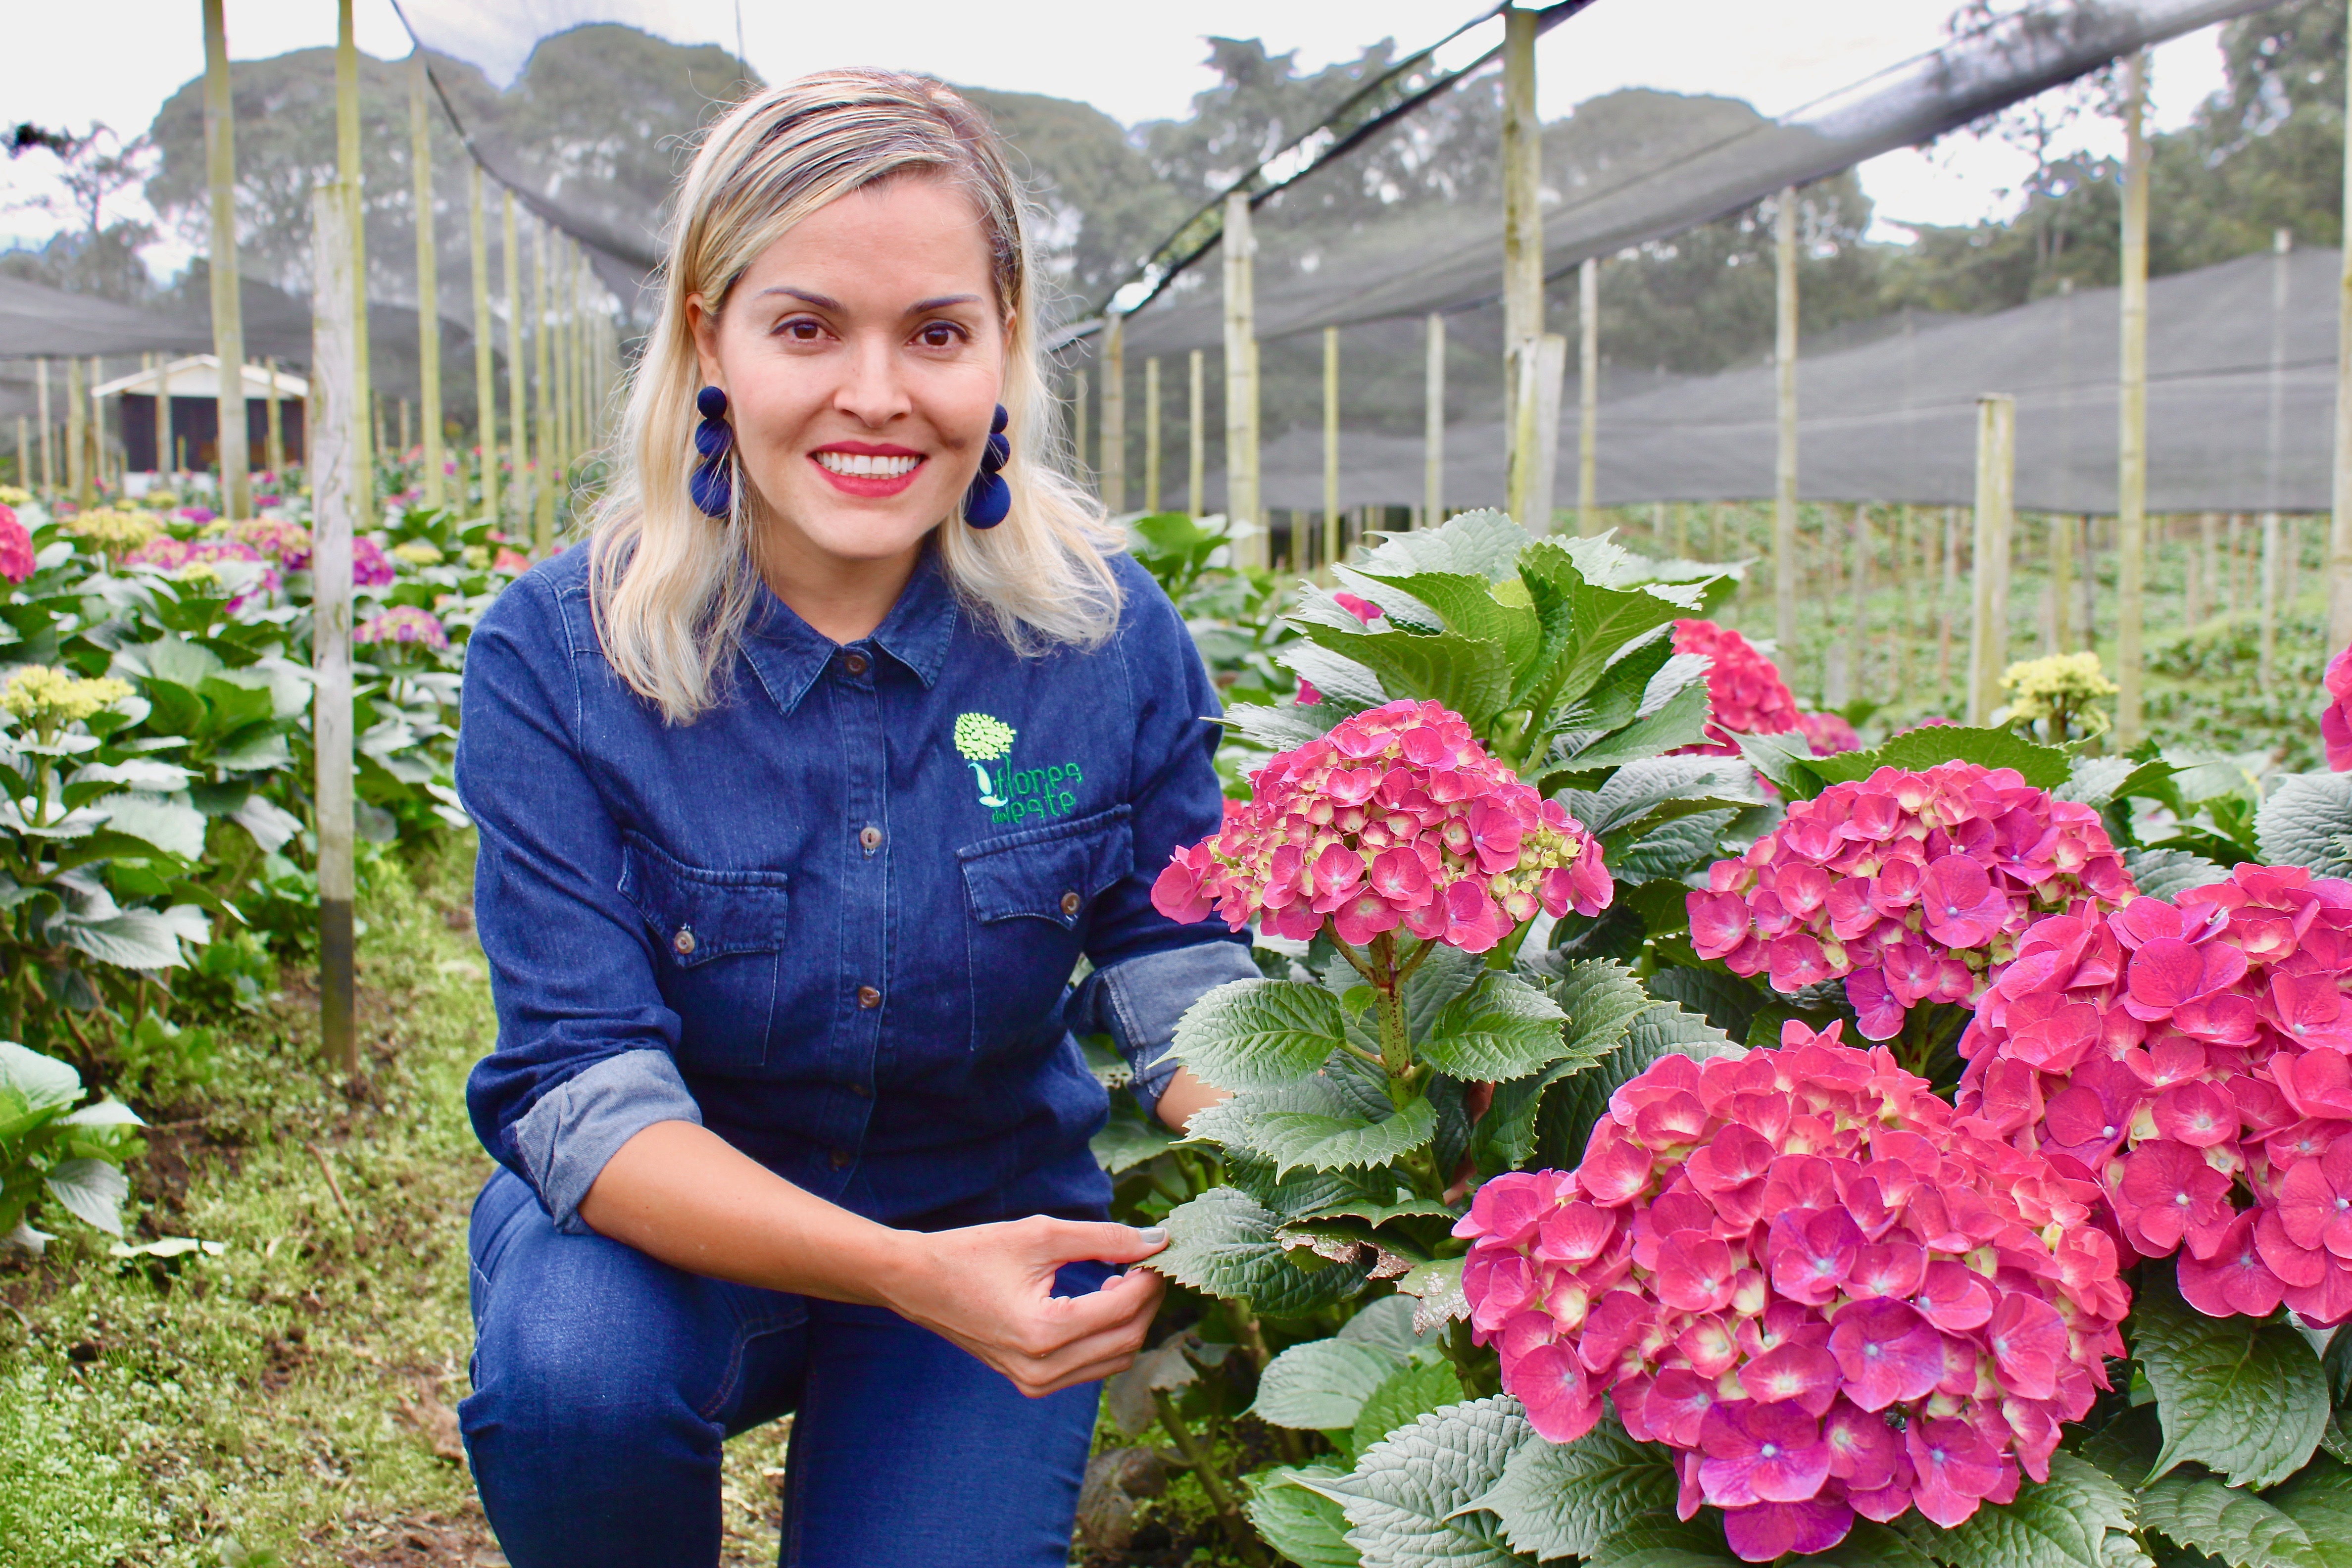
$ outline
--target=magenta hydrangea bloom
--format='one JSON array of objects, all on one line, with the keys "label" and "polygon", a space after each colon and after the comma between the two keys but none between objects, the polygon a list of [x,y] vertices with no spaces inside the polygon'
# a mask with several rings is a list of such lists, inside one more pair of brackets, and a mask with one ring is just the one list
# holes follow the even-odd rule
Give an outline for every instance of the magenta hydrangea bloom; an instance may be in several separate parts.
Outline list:
[{"label": "magenta hydrangea bloom", "polygon": [[1839,714],[1824,712],[1799,712],[1795,726],[1806,738],[1813,755],[1822,757],[1861,749],[1860,737],[1852,723]]},{"label": "magenta hydrangea bloom", "polygon": [[1228,803],[1221,832],[1176,853],[1152,889],[1153,905],[1171,919],[1190,923],[1216,911],[1236,931],[1255,919],[1272,934],[1307,940],[1329,920],[1339,940],[1360,946],[1397,929],[1472,952],[1488,952],[1535,912],[1597,914],[1614,897],[1599,843],[1580,823],[1485,753],[1465,721],[1435,701],[1396,701],[1352,716],[1306,746],[1276,756],[1251,776],[1252,800]]},{"label": "magenta hydrangea bloom", "polygon": [[299,570],[308,567],[311,550],[311,536],[309,530],[285,518],[261,517],[239,521],[230,526],[229,538],[255,548],[288,570]]},{"label": "magenta hydrangea bloom", "polygon": [[1712,661],[1708,671],[1709,719],[1706,731],[1711,743],[1682,748],[1691,753],[1738,755],[1734,733],[1761,734],[1784,732],[1800,727],[1801,717],[1793,696],[1775,665],[1737,631],[1700,618],[1676,621],[1674,638],[1675,652],[1702,655]]},{"label": "magenta hydrangea bloom", "polygon": [[1504,1383],[1547,1440],[1571,1442],[1596,1424],[1606,1394],[1632,1436],[1674,1449],[1685,1519],[1704,1504],[1723,1510],[1728,1542],[1748,1562],[1825,1550],[1845,1537],[1856,1515],[1887,1522],[1912,1509],[1946,1528],[2014,1495],[2021,1475],[2044,1480],[2063,1423],[2081,1419],[2106,1382],[2103,1360],[2124,1352],[2118,1327],[2130,1305],[2114,1241],[2090,1222],[2099,1185],[1959,1116],[1882,1047],[1862,1050],[1790,1021],[1780,1048],[1701,1062],[1669,1056],[1615,1092],[1577,1171],[1507,1173],[1484,1184],[1454,1234],[1473,1239],[1462,1279],[1476,1339],[1497,1347]]},{"label": "magenta hydrangea bloom", "polygon": [[236,540],[217,538],[185,541],[161,534],[123,555],[121,563],[126,566],[146,566],[171,574],[193,563],[228,561],[262,563],[263,569],[258,578],[244,591],[231,597],[226,608],[232,616],[248,604],[263,599],[281,587],[281,578],[277,565],[250,545]]},{"label": "magenta hydrangea bloom", "polygon": [[2329,768],[2334,771],[2352,771],[2352,647],[2336,654],[2326,668],[2324,682],[2329,703],[2321,715],[2321,729]]},{"label": "magenta hydrangea bloom", "polygon": [[0,503],[0,575],[12,584],[23,583],[36,568],[36,554],[29,534],[12,508]]},{"label": "magenta hydrangea bloom", "polygon": [[2315,1326],[2352,1321],[2352,1005],[2341,989],[2352,968],[2352,882],[2314,878],[2303,868],[2240,865],[2228,880],[2182,893],[2173,902],[2141,898],[2109,914],[2080,913],[2044,920],[2023,934],[2013,963],[1989,988],[1959,1046],[1969,1059],[1958,1104],[1996,1133],[2100,1183],[2104,1219],[2127,1249],[2152,1258],[2179,1254],[2179,1284],[2192,1306],[2211,1316],[2267,1315],[2283,1302]]},{"label": "magenta hydrangea bloom", "polygon": [[1899,1033],[1909,1008],[1923,1002],[1966,1003],[2010,959],[2017,940],[2034,921],[2058,911],[2113,907],[2137,892],[2094,809],[2029,786],[2018,773],[1955,761],[1919,773],[1882,767],[1863,782],[1833,784],[1813,800],[1791,804],[1780,826],[1738,858],[1715,862],[1707,889],[1686,899],[1694,945],[1702,958],[1720,959],[1741,976],[1768,972],[1773,988],[1788,994],[1824,980],[1843,978],[1864,1037],[1884,1040]]},{"label": "magenta hydrangea bloom", "polygon": [[530,563],[527,555],[502,544],[499,549],[492,563],[492,571],[519,575],[530,570]]},{"label": "magenta hydrangea bloom", "polygon": [[383,587],[394,583],[396,574],[394,564],[373,536],[358,535],[352,542],[352,578],[354,587]]},{"label": "magenta hydrangea bloom", "polygon": [[437,651],[448,648],[447,633],[439,619],[427,610],[411,605],[396,605],[363,621],[352,633],[354,642],[362,644],[388,644],[422,646]]}]

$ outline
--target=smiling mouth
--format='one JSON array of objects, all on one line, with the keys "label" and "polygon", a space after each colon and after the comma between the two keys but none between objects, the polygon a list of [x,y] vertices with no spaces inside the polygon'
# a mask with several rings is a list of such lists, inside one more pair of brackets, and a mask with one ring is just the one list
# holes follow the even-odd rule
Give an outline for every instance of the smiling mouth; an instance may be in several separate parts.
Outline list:
[{"label": "smiling mouth", "polygon": [[832,450],[821,450],[812,455],[815,462],[830,473],[844,477],[885,479],[901,478],[913,472],[925,459],[919,456],[891,456],[856,454]]}]

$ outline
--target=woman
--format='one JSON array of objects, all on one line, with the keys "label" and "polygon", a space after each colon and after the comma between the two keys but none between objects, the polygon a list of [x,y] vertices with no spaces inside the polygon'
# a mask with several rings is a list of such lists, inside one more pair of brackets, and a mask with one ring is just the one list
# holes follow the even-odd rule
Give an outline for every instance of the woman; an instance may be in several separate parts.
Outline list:
[{"label": "woman", "polygon": [[468,1083],[474,1124],[500,1165],[476,1205],[470,1237],[478,1343],[462,1426],[489,1520],[517,1565],[715,1563],[722,1436],[793,1411],[783,1562],[861,1567],[1064,1563],[1101,1378],[1130,1363],[1163,1289],[1140,1262],[1165,1238],[1104,1221],[1109,1187],[1087,1150],[1107,1107],[1071,1031],[1113,1034],[1146,1104],[1175,1126],[1212,1095],[1162,1058],[1178,1015],[1209,986],[1255,973],[1240,940],[1169,923],[1150,908],[1151,875],[1220,821],[1212,687],[1166,596],[1108,541],[1099,512],[1044,461],[1050,423],[1021,203],[1000,143],[961,99],[929,79],[865,71],[818,75],[759,95],[713,127],[684,182],[659,310],[632,388],[616,476],[590,542],[517,581],[470,642],[457,784],[481,831],[476,910],[494,973],[500,1037]]}]

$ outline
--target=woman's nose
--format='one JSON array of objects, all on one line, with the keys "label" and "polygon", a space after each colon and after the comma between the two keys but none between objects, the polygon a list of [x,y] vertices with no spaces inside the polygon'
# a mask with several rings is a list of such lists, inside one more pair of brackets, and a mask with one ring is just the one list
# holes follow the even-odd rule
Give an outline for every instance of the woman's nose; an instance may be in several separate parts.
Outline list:
[{"label": "woman's nose", "polygon": [[876,335],[853,343],[846,375],[835,398],[835,407],[871,428],[879,428],[909,411],[910,405],[893,344]]}]

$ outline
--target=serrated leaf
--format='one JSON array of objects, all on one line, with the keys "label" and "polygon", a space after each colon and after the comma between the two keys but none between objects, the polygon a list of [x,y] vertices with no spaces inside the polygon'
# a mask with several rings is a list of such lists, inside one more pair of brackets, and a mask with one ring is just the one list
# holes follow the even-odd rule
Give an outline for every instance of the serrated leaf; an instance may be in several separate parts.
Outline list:
[{"label": "serrated leaf", "polygon": [[2198,855],[2179,849],[2126,847],[2120,852],[2125,869],[2143,895],[2169,901],[2187,890],[2228,880],[2227,869]]},{"label": "serrated leaf", "polygon": [[2316,773],[2286,776],[2277,781],[2255,815],[2254,830],[2265,863],[2300,865],[2323,877],[2342,877],[2352,873],[2352,852],[2344,840],[2352,834],[2352,773]]},{"label": "serrated leaf", "polygon": [[1586,1568],[1743,1568],[1725,1542],[1718,1512],[1706,1510],[1688,1521],[1676,1520],[1673,1515],[1653,1516],[1627,1525],[1602,1542],[1587,1562]]},{"label": "serrated leaf", "polygon": [[120,1208],[130,1194],[127,1181],[120,1168],[97,1159],[77,1158],[60,1162],[46,1173],[46,1184],[52,1196],[71,1213],[100,1230],[118,1237],[122,1234]]},{"label": "serrated leaf", "polygon": [[1858,1519],[1843,1541],[1824,1552],[1787,1559],[1790,1563],[1806,1568],[1937,1568],[1937,1558],[1896,1531],[1884,1524]]},{"label": "serrated leaf", "polygon": [[1425,1037],[1417,1043],[1417,1054],[1452,1077],[1470,1081],[1507,1081],[1530,1075],[1566,1054],[1563,1029],[1567,1016],[1558,1003],[1512,974],[1488,970],[1480,974],[1474,985],[1442,1009]]},{"label": "serrated leaf", "polygon": [[60,1124],[88,1127],[138,1126],[147,1125],[135,1110],[118,1100],[110,1097],[59,1118]]},{"label": "serrated leaf", "polygon": [[1664,879],[1674,881],[1674,893],[1687,892],[1680,879],[1700,870],[1717,858],[1721,838],[1738,814],[1729,808],[1695,813],[1659,824],[1620,849],[1604,848],[1605,863],[1623,896],[1628,885]]},{"label": "serrated leaf", "polygon": [[1409,1039],[1418,1041],[1428,1037],[1443,1009],[1487,972],[1485,955],[1469,953],[1451,945],[1438,944],[1420,962],[1404,984],[1402,1001]]},{"label": "serrated leaf", "polygon": [[1348,1522],[1337,1501],[1297,1483],[1299,1479],[1332,1479],[1343,1473],[1328,1465],[1304,1467],[1276,1467],[1250,1477],[1246,1514],[1262,1537],[1298,1568],[1360,1568],[1361,1557],[1344,1539]]},{"label": "serrated leaf", "polygon": [[1427,572],[1405,574],[1358,572],[1349,574],[1400,590],[1432,611],[1447,630],[1463,637],[1500,644],[1507,661],[1515,670],[1535,651],[1542,633],[1535,612],[1524,606],[1501,603],[1495,596],[1493,582],[1482,575]]},{"label": "serrated leaf", "polygon": [[1227,727],[1248,741],[1275,752],[1292,751],[1324,734],[1345,712],[1345,709],[1335,712],[1328,701],[1322,704],[1270,706],[1255,704],[1237,704],[1226,710],[1223,721]]},{"label": "serrated leaf", "polygon": [[2078,1456],[2061,1450],[2052,1455],[2049,1481],[2021,1480],[2016,1499],[2007,1505],[1986,1503],[1959,1526],[1933,1533],[1933,1554],[1954,1568],[2107,1568],[2105,1542],[2108,1531],[2128,1532],[2136,1523],[2133,1496],[2120,1483]]},{"label": "serrated leaf", "polygon": [[[183,961],[180,942],[192,929],[187,921],[174,919],[171,912],[131,908],[100,920],[83,920],[67,913],[53,921],[50,928],[53,937],[104,963],[129,969],[157,970],[176,966]],[[209,931],[209,921],[203,921],[195,939],[201,942]]]},{"label": "serrated leaf", "polygon": [[1559,1061],[1540,1073],[1497,1086],[1486,1114],[1480,1121],[1475,1131],[1484,1153],[1482,1163],[1498,1170],[1520,1170],[1538,1155],[1539,1116],[1552,1086],[1591,1071],[1594,1065],[1578,1058]]},{"label": "serrated leaf", "polygon": [[1192,1288],[1225,1299],[1247,1299],[1258,1310],[1278,1316],[1296,1316],[1352,1294],[1365,1278],[1365,1267],[1354,1264],[1329,1264],[1310,1271],[1293,1264],[1276,1237],[1275,1217],[1244,1194],[1230,1188],[1215,1188],[1170,1212],[1162,1223],[1170,1234],[1170,1247],[1147,1260],[1145,1266]]},{"label": "serrated leaf", "polygon": [[1362,1403],[1352,1426],[1349,1442],[1354,1452],[1362,1453],[1422,1415],[1463,1400],[1465,1395],[1452,1363],[1442,1360],[1415,1362],[1393,1371]]},{"label": "serrated leaf", "polygon": [[1667,1449],[1631,1439],[1613,1417],[1606,1417],[1582,1437],[1564,1445],[1538,1440],[1524,1444],[1510,1456],[1500,1482],[1476,1503],[1498,1517],[1505,1536],[1515,1549],[1539,1559],[1591,1555],[1606,1539],[1639,1519],[1673,1510],[1678,1486]]},{"label": "serrated leaf", "polygon": [[[1306,710],[1325,724],[1334,724],[1349,713],[1381,705],[1391,700],[1377,673],[1342,650],[1306,639],[1286,645],[1276,656],[1280,663],[1313,683],[1325,699],[1321,703],[1306,705]],[[1350,630],[1341,636],[1362,636],[1360,626],[1350,618]]]},{"label": "serrated leaf", "polygon": [[1633,1021],[1654,1002],[1625,966],[1605,959],[1570,961],[1549,988],[1551,998],[1567,1014],[1563,1054],[1570,1058],[1598,1062],[1616,1049]]},{"label": "serrated leaf", "polygon": [[1731,738],[1739,747],[1742,759],[1771,784],[1787,801],[1810,799],[1819,795],[1826,781],[1814,769],[1815,759],[1802,733],[1793,731],[1769,734],[1734,733]]},{"label": "serrated leaf", "polygon": [[2162,794],[2162,787],[2176,773],[2174,766],[2158,757],[2140,762],[2129,757],[2077,757],[2064,783],[2052,793],[2058,798],[2089,805],[2103,810],[2117,799]]},{"label": "serrated leaf", "polygon": [[1352,1427],[1366,1402],[1401,1366],[1401,1359],[1382,1346],[1335,1338],[1307,1342],[1286,1349],[1268,1363],[1260,1376],[1256,1398],[1246,1413],[1270,1425],[1303,1430],[1334,1430]]},{"label": "serrated leaf", "polygon": [[1875,749],[1811,759],[1810,766],[1826,784],[1864,780],[1882,765],[1917,773],[1947,762],[1962,761],[1990,768],[2014,768],[2030,786],[2053,791],[2065,783],[2074,760],[2064,749],[2031,742],[2006,729],[1938,725],[1916,729],[1895,736]]},{"label": "serrated leaf", "polygon": [[1647,820],[1663,820],[1665,811],[1705,810],[1711,804],[1723,803],[1722,759],[1705,756],[1662,756],[1620,767],[1596,792],[1570,791],[1562,796],[1562,805],[1592,833],[1603,836]]},{"label": "serrated leaf", "polygon": [[1360,1205],[1370,1206],[1396,1201],[1402,1194],[1401,1184],[1392,1173],[1380,1170],[1294,1170],[1277,1177],[1272,1161],[1235,1145],[1225,1152],[1224,1168],[1227,1184],[1244,1192],[1284,1222]]},{"label": "serrated leaf", "polygon": [[1570,613],[1570,630],[1563,658],[1544,683],[1550,701],[1560,704],[1573,703],[1591,690],[1611,661],[1628,644],[1687,614],[1689,594],[1651,584],[1623,589],[1600,585],[1563,545],[1547,540],[1530,546],[1518,559],[1521,574],[1539,575],[1563,594]]},{"label": "serrated leaf", "polygon": [[2236,1568],[2304,1568],[2311,1539],[2293,1519],[2249,1489],[2231,1488],[2205,1472],[2178,1470],[2155,1481],[2138,1495],[2139,1521],[2143,1529],[2159,1533],[2179,1545],[2215,1556]]},{"label": "serrated leaf", "polygon": [[2165,1440],[2150,1481],[2184,1463],[2196,1462],[2236,1485],[2267,1488],[2291,1475],[2312,1456],[2330,1411],[2330,1398],[2318,1357],[2292,1328],[2242,1317],[2213,1319],[2198,1312],[2180,1297],[2168,1269],[2147,1268],[2133,1306],[2133,1350],[2156,1394]]},{"label": "serrated leaf", "polygon": [[103,798],[98,808],[105,814],[108,827],[183,859],[194,860],[203,857],[206,825],[205,816],[184,797],[133,791]]},{"label": "serrated leaf", "polygon": [[2352,1568],[2352,1468],[2327,1458],[2315,1458],[2288,1481],[2269,1492],[2266,1500],[2296,1523],[2311,1541],[2310,1568]]},{"label": "serrated leaf", "polygon": [[1381,535],[1364,556],[1363,570],[1475,574],[1494,580],[1508,576],[1531,537],[1505,513],[1497,509],[1480,509],[1456,515],[1436,528]]},{"label": "serrated leaf", "polygon": [[1493,1514],[1467,1510],[1498,1479],[1512,1451],[1532,1434],[1517,1401],[1499,1396],[1451,1405],[1428,1415],[1363,1452],[1351,1474],[1336,1479],[1298,1482],[1337,1500],[1351,1524],[1346,1539],[1361,1553],[1366,1568],[1517,1568],[1533,1561],[1513,1552],[1502,1540]]},{"label": "serrated leaf", "polygon": [[1412,1323],[1415,1300],[1404,1295],[1386,1296],[1367,1303],[1339,1330],[1338,1339],[1369,1344],[1390,1351],[1401,1361],[1431,1350],[1432,1336],[1416,1331]]},{"label": "serrated leaf", "polygon": [[1580,771],[1622,765],[1653,758],[1670,751],[1703,742],[1708,709],[1704,684],[1686,687],[1669,697],[1656,710],[1554,760],[1554,765]]},{"label": "serrated leaf", "polygon": [[1378,678],[1387,700],[1437,700],[1481,731],[1493,720],[1510,693],[1512,668],[1501,642],[1445,633],[1427,635],[1401,631],[1349,631],[1311,623],[1301,627],[1309,641],[1362,665]]},{"label": "serrated leaf", "polygon": [[1426,1099],[1415,1099],[1383,1120],[1369,1121],[1360,1116],[1284,1110],[1265,1111],[1253,1118],[1249,1132],[1250,1146],[1274,1159],[1278,1174],[1299,1166],[1325,1169],[1383,1165],[1429,1142],[1436,1129],[1435,1110]]},{"label": "serrated leaf", "polygon": [[1222,984],[1202,994],[1183,1015],[1175,1027],[1174,1055],[1207,1083],[1231,1089],[1280,1087],[1314,1073],[1345,1040],[1339,1005],[1324,987],[1305,982],[1243,978]]},{"label": "serrated leaf", "polygon": [[1102,1170],[1115,1176],[1167,1151],[1178,1141],[1178,1135],[1161,1124],[1147,1123],[1139,1118],[1114,1117],[1091,1142],[1090,1148]]},{"label": "serrated leaf", "polygon": [[1681,1055],[1695,1060],[1745,1054],[1745,1049],[1720,1029],[1673,1002],[1658,1002],[1641,1012],[1628,1027],[1622,1042],[1590,1070],[1576,1077],[1551,1100],[1542,1123],[1542,1143],[1552,1157],[1573,1164],[1580,1159],[1594,1124],[1605,1112],[1615,1091],[1667,1056]]},{"label": "serrated leaf", "polygon": [[1429,1333],[1446,1321],[1467,1317],[1469,1309],[1462,1281],[1465,1258],[1439,1258],[1408,1271],[1395,1281],[1398,1294],[1418,1299],[1412,1321],[1415,1333]]},{"label": "serrated leaf", "polygon": [[38,1053],[13,1041],[0,1040],[0,1089],[12,1089],[23,1097],[29,1110],[59,1110],[73,1104],[82,1094],[82,1082],[79,1072],[70,1064]]}]

